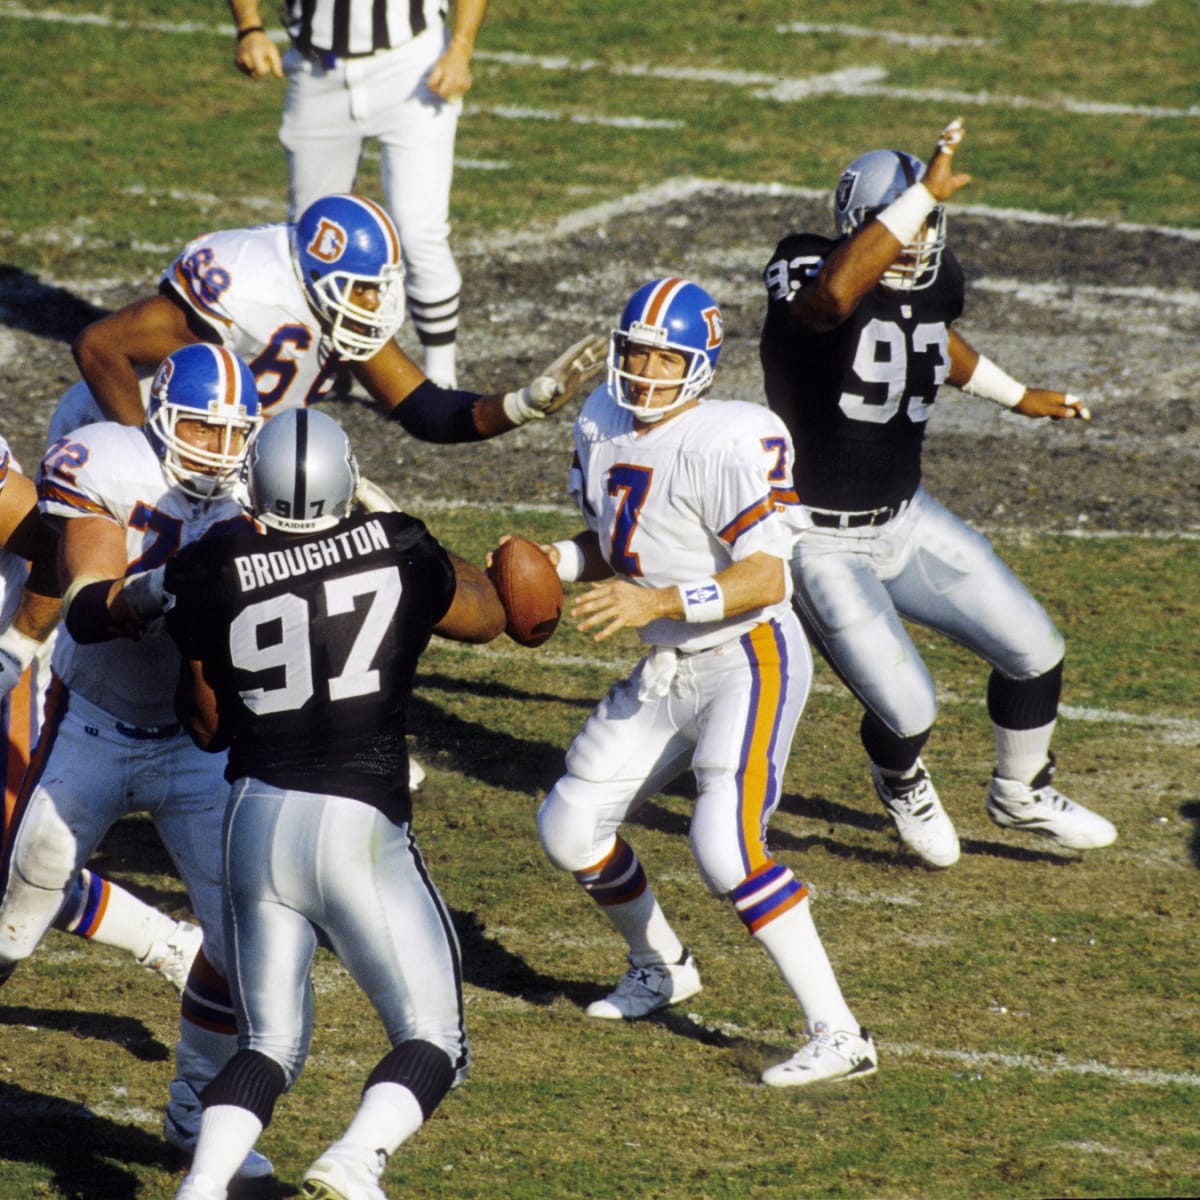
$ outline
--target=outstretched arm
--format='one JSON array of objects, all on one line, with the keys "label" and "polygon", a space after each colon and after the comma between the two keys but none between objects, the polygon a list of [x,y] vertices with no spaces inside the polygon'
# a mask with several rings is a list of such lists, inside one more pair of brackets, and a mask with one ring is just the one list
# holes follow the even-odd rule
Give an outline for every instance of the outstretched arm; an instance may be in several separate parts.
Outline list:
[{"label": "outstretched arm", "polygon": [[1092,415],[1084,402],[1075,396],[1057,391],[1027,387],[1011,377],[988,358],[980,354],[956,331],[951,330],[949,344],[951,363],[948,381],[969,394],[983,397],[1030,418],[1048,417],[1053,420],[1073,419],[1090,420]]},{"label": "outstretched arm", "polygon": [[953,159],[966,133],[961,117],[955,119],[943,131],[923,178],[831,251],[819,271],[814,285],[800,290],[791,302],[790,319],[801,327],[818,333],[838,326],[852,314],[861,300],[874,288],[908,243],[914,240],[931,211],[969,183],[972,176],[953,172]]},{"label": "outstretched arm", "polygon": [[604,365],[607,340],[599,335],[590,335],[573,344],[525,387],[505,394],[482,395],[459,389],[445,389],[430,382],[393,340],[370,359],[356,366],[356,375],[387,415],[394,418],[413,436],[436,443],[468,442],[490,438],[557,411],[582,390]]},{"label": "outstretched arm", "polygon": [[433,631],[440,636],[463,642],[484,643],[492,640],[505,630],[506,616],[498,595],[485,573],[468,561],[448,551],[456,576],[456,591],[448,611]]}]

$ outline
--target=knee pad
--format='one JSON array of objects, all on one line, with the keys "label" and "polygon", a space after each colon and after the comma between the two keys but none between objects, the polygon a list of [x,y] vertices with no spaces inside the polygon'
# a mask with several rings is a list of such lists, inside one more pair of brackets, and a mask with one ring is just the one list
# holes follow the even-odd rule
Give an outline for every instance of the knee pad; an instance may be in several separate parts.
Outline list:
[{"label": "knee pad", "polygon": [[24,883],[41,890],[58,892],[64,895],[78,873],[76,862],[78,847],[74,834],[51,804],[39,804],[30,809],[19,829],[11,867]]},{"label": "knee pad", "polygon": [[595,864],[611,849],[613,833],[602,834],[599,828],[599,811],[587,801],[588,794],[597,787],[571,775],[561,778],[545,799],[538,813],[538,832],[542,847],[549,861],[559,869],[575,872]]}]

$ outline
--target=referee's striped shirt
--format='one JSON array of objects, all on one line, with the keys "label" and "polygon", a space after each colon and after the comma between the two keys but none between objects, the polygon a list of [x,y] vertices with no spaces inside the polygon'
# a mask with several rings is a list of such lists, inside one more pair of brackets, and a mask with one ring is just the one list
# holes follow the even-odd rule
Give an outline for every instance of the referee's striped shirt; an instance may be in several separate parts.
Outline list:
[{"label": "referee's striped shirt", "polygon": [[431,26],[445,22],[448,0],[286,0],[285,24],[292,41],[304,54],[329,53],[339,57],[359,56],[400,46]]}]

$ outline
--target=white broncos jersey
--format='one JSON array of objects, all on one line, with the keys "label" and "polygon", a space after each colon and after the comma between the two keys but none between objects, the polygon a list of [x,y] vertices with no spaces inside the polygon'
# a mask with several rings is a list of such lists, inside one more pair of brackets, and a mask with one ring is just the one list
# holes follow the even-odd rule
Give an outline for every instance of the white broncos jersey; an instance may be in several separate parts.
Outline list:
[{"label": "white broncos jersey", "polygon": [[[292,265],[287,224],[268,225],[206,234],[187,244],[161,278],[161,282],[218,334],[223,345],[248,363],[255,379],[264,416],[312,404],[330,391],[343,360],[321,348],[322,332]],[[48,444],[73,430],[106,418],[85,382],[80,381],[64,392],[51,420]],[[139,371],[143,404],[147,404],[154,367]]]},{"label": "white broncos jersey", "polygon": [[[794,456],[790,436],[779,418],[762,406],[738,401],[706,400],[638,433],[632,413],[616,404],[604,384],[589,396],[575,424],[576,455],[568,487],[614,572],[644,586],[659,587],[697,582],[759,551],[788,562],[796,532],[791,471]],[[659,618],[638,631],[643,641],[690,651],[703,650],[735,638],[789,607],[786,598],[782,603],[709,624]],[[783,571],[790,597],[790,571]]]},{"label": "white broncos jersey", "polygon": [[[39,507],[45,516],[65,518],[104,517],[125,528],[127,576],[155,568],[181,546],[243,525],[248,518],[240,502],[228,497],[205,502],[194,500],[172,485],[143,429],[99,421],[53,444],[42,461],[38,477]],[[174,698],[180,658],[171,638],[154,629],[136,641],[124,638],[81,646],[60,627],[52,664],[55,673],[71,688],[121,721],[140,727],[169,725],[176,721]]]},{"label": "white broncos jersey", "polygon": [[330,390],[343,361],[321,348],[322,332],[294,268],[289,247],[289,227],[283,223],[207,234],[189,242],[161,278],[206,324],[218,331],[224,346],[247,362],[254,373],[264,416],[310,405]]}]

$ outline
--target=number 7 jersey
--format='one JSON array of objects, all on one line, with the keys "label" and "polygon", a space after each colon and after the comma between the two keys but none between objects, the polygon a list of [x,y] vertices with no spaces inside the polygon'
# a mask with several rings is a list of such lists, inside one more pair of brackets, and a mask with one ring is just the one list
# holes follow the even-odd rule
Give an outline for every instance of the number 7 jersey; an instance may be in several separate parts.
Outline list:
[{"label": "number 7 jersey", "polygon": [[[737,401],[706,400],[639,432],[631,413],[617,405],[604,385],[591,394],[575,423],[576,454],[568,485],[613,572],[647,586],[662,587],[699,581],[761,550],[788,562],[796,532],[791,478],[792,442],[782,423],[763,406]],[[784,602],[711,624],[689,624],[681,620],[658,619],[638,631],[643,641],[692,651],[706,649],[741,635],[788,605]],[[790,573],[784,571],[790,595]]]}]

